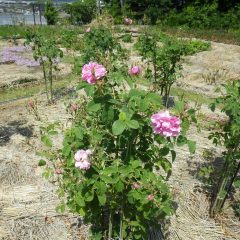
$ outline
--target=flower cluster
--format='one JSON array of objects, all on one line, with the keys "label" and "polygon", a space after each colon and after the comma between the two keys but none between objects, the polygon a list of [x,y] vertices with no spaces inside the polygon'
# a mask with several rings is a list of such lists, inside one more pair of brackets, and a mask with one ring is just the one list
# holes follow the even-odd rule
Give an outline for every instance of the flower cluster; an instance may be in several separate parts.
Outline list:
[{"label": "flower cluster", "polygon": [[134,21],[130,18],[125,18],[124,20],[124,24],[129,25],[131,25],[133,22]]},{"label": "flower cluster", "polygon": [[181,121],[178,117],[172,116],[169,113],[169,111],[164,111],[166,112],[159,112],[151,116],[151,123],[153,127],[154,131],[154,133],[160,134],[160,135],[168,137],[174,136],[178,136],[182,127],[180,127]]},{"label": "flower cluster", "polygon": [[138,66],[134,66],[130,68],[128,72],[130,75],[139,75],[141,72],[141,68]]},{"label": "flower cluster", "polygon": [[12,47],[5,47],[1,53],[0,54],[0,62],[3,63],[15,63],[18,65],[24,65],[30,67],[35,67],[40,66],[40,64],[39,62],[32,59],[28,59],[23,57],[17,54],[24,52],[30,52],[31,50],[31,48],[23,46],[14,46]]},{"label": "flower cluster", "polygon": [[90,156],[92,155],[92,151],[88,149],[89,150],[79,150],[76,152],[74,157],[76,162],[75,163],[75,167],[79,168],[83,170],[87,170],[89,169],[91,165],[90,160]]},{"label": "flower cluster", "polygon": [[95,84],[97,81],[98,80],[102,79],[106,74],[107,72],[104,66],[99,64],[95,62],[89,62],[89,63],[84,65],[82,71],[82,77],[84,81],[86,81],[91,84]]}]

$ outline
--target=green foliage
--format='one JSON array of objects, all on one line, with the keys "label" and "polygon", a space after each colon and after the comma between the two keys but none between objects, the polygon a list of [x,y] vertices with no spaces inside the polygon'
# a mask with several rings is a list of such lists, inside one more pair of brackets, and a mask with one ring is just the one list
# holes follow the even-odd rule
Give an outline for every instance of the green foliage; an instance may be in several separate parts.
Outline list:
[{"label": "green foliage", "polygon": [[72,49],[75,50],[79,50],[79,45],[78,34],[75,29],[71,30],[66,29],[62,30],[61,38],[60,41],[61,45],[67,49],[68,50]]},{"label": "green foliage", "polygon": [[58,19],[58,12],[55,8],[52,1],[47,1],[45,7],[45,9],[44,16],[46,20],[48,25],[55,25],[57,23]]},{"label": "green foliage", "polygon": [[121,38],[123,42],[128,43],[132,43],[133,42],[132,37],[132,35],[130,34],[124,34]]},{"label": "green foliage", "polygon": [[95,28],[91,28],[91,32],[85,33],[81,43],[81,47],[82,57],[76,58],[75,65],[75,71],[80,73],[82,65],[89,62],[89,61],[93,61],[100,62],[110,70],[114,63],[119,62],[118,59],[122,59],[127,57],[126,52],[121,46],[116,37],[114,37],[111,31],[107,28],[103,26],[100,26]]},{"label": "green foliage", "polygon": [[220,108],[228,117],[228,121],[222,125],[218,124],[216,127],[217,131],[212,131],[209,137],[217,145],[219,144],[224,146],[228,150],[223,153],[225,161],[221,174],[217,191],[211,210],[211,214],[214,216],[216,213],[220,212],[225,202],[239,171],[240,167],[239,158],[240,160],[240,114],[239,116],[240,108],[240,80],[225,85],[226,94],[222,97],[217,98],[215,103],[212,103],[210,106],[213,111],[215,110],[216,106]]},{"label": "green foliage", "polygon": [[46,94],[48,102],[51,103],[53,102],[53,70],[58,70],[57,65],[58,61],[63,57],[63,53],[56,43],[56,41],[52,39],[45,39],[41,34],[37,33],[33,33],[29,31],[27,34],[26,39],[26,44],[29,44],[33,49],[33,55],[34,59],[39,61],[42,67],[43,76],[44,80]]},{"label": "green foliage", "polygon": [[180,45],[178,41],[172,38],[162,35],[162,42],[163,46],[160,47],[158,41],[158,37],[156,34],[150,35],[147,33],[140,36],[138,42],[136,46],[143,59],[147,60],[149,67],[146,72],[146,76],[149,80],[149,81],[153,82],[155,90],[160,90],[161,94],[168,99],[172,85],[176,81],[177,75],[177,70],[181,69],[181,65],[180,60],[182,55],[184,55],[184,48]]},{"label": "green foliage", "polygon": [[184,49],[185,47],[184,54],[185,55],[192,55],[199,52],[204,51],[210,50],[211,46],[211,43],[210,42],[206,42],[198,40],[189,40],[191,41],[185,40],[187,41],[182,41],[183,45]]},{"label": "green foliage", "polygon": [[79,0],[70,4],[66,4],[64,7],[64,9],[70,16],[70,23],[73,24],[80,25],[89,23],[93,20],[96,15],[96,1],[94,0],[87,0],[83,1]]},{"label": "green foliage", "polygon": [[239,24],[240,16],[240,10],[239,6],[232,8],[226,12],[219,12],[218,6],[216,2],[213,3],[200,5],[192,4],[187,6],[180,12],[175,11],[177,10],[172,10],[168,15],[163,21],[163,23],[172,26],[186,26],[192,28],[197,28],[206,29],[204,28],[213,29],[221,29],[238,28]]}]

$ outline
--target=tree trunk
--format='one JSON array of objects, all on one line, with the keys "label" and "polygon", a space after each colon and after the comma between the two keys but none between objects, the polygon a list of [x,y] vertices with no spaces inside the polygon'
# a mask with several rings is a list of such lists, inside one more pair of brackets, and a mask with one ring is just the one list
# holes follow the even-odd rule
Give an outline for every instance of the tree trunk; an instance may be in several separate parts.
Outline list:
[{"label": "tree trunk", "polygon": [[32,8],[33,14],[34,25],[36,25],[35,12],[35,6],[36,5],[32,4]]},{"label": "tree trunk", "polygon": [[42,25],[42,5],[40,4],[38,5],[39,9],[39,13],[40,21],[40,25]]}]

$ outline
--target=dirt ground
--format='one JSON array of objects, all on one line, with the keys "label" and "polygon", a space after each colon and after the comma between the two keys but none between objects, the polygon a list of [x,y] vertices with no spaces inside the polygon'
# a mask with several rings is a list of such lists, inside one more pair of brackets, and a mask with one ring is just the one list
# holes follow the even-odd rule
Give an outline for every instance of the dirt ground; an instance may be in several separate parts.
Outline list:
[{"label": "dirt ground", "polygon": [[[46,240],[67,240],[88,239],[87,228],[78,217],[68,213],[58,214],[55,210],[58,200],[55,191],[55,186],[42,179],[42,169],[36,165],[40,159],[36,154],[42,147],[39,138],[39,126],[58,121],[66,128],[71,117],[66,111],[65,100],[60,99],[53,105],[47,107],[43,96],[38,96],[38,110],[43,122],[38,121],[26,109],[26,100],[20,100],[5,104],[0,106],[0,223],[0,239],[9,240]],[[209,202],[208,195],[198,177],[198,173],[201,167],[209,163],[203,154],[207,151],[213,152],[215,157],[220,156],[222,149],[216,147],[207,139],[208,131],[205,127],[199,133],[194,125],[190,132],[190,138],[197,140],[197,150],[195,154],[190,156],[186,148],[177,149],[177,158],[173,165],[173,174],[170,179],[171,187],[176,190],[176,212],[168,221],[168,240],[238,240],[240,235],[240,221],[234,215],[231,208],[227,203],[222,215],[215,220],[211,219],[209,215]],[[225,79],[234,79],[240,76],[240,47],[218,43],[212,43],[212,50],[203,52],[187,57],[183,70],[183,76],[178,82],[179,86],[212,96],[214,96],[214,85],[206,84],[203,78],[203,73],[207,73],[223,66],[229,70],[224,79],[216,81],[218,86]],[[35,73],[29,73],[28,69],[23,68],[19,70],[16,66],[10,72],[6,72],[7,64],[4,70],[1,64],[0,69],[0,84],[14,78],[12,74],[24,73],[36,75]],[[202,112],[210,118],[219,118],[224,116],[210,113],[206,106],[202,106]],[[142,60],[132,51],[131,62],[138,63]]]}]

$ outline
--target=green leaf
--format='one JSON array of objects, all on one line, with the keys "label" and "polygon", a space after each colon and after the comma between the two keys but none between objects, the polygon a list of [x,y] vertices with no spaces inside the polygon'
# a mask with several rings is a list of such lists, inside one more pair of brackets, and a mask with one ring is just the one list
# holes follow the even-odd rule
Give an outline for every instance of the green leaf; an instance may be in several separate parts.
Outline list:
[{"label": "green leaf", "polygon": [[122,181],[118,181],[115,186],[116,191],[118,192],[122,192],[124,188],[124,185]]},{"label": "green leaf", "polygon": [[169,206],[164,206],[162,209],[163,212],[167,215],[171,215],[172,211],[172,208]]},{"label": "green leaf", "polygon": [[160,153],[163,157],[164,156],[168,155],[169,151],[169,148],[168,147],[164,147],[160,149]]},{"label": "green leaf", "polygon": [[41,141],[48,147],[52,147],[52,142],[48,136],[47,135],[43,135],[42,137],[41,135]]},{"label": "green leaf", "polygon": [[173,150],[171,150],[172,160],[172,162],[174,162],[176,158],[176,152]]},{"label": "green leaf", "polygon": [[167,172],[171,171],[172,167],[172,165],[170,161],[169,162],[166,158],[162,158],[160,159],[159,159],[158,163],[159,163],[162,168],[163,168],[166,173],[169,173]]},{"label": "green leaf", "polygon": [[94,186],[98,194],[100,194],[100,195],[106,192],[107,189],[106,184],[107,183],[101,182],[95,182]]},{"label": "green leaf", "polygon": [[125,112],[121,112],[119,115],[119,120],[121,121],[125,121],[127,117]]},{"label": "green leaf", "polygon": [[94,191],[90,191],[86,193],[85,196],[85,201],[87,202],[91,202],[93,200],[94,196]]},{"label": "green leaf", "polygon": [[77,139],[82,140],[83,138],[83,133],[81,129],[82,128],[76,127],[75,126],[74,131],[75,135]]},{"label": "green leaf", "polygon": [[101,175],[100,178],[106,183],[111,183],[109,184],[115,183],[115,180],[112,178],[106,175]]},{"label": "green leaf", "polygon": [[129,93],[130,98],[131,97],[140,96],[144,95],[144,92],[136,89],[131,89]]},{"label": "green leaf", "polygon": [[135,161],[131,161],[130,163],[133,169],[135,169],[140,166],[141,166],[141,161],[137,160],[133,160]]},{"label": "green leaf", "polygon": [[184,112],[184,102],[180,101],[176,101],[178,102],[175,102],[175,108],[178,113],[180,113]]},{"label": "green leaf", "polygon": [[162,100],[160,95],[155,93],[149,93],[146,98],[147,98],[149,102],[158,106],[162,104]]},{"label": "green leaf", "polygon": [[85,202],[83,197],[79,194],[75,197],[75,201],[80,207],[84,207],[85,206]]},{"label": "green leaf", "polygon": [[182,146],[186,144],[187,142],[187,138],[181,135],[177,138],[177,146],[181,147]]},{"label": "green leaf", "polygon": [[38,166],[42,166],[46,165],[46,161],[42,159],[38,162]]},{"label": "green leaf", "polygon": [[65,210],[65,204],[63,202],[56,207],[56,211],[59,212],[63,213]]},{"label": "green leaf", "polygon": [[196,149],[196,142],[191,140],[188,140],[187,144],[188,144],[189,151],[191,154],[195,153]]},{"label": "green leaf", "polygon": [[90,112],[96,112],[101,109],[101,105],[102,104],[98,103],[97,104],[92,101],[90,102],[89,103],[87,107],[87,110]]},{"label": "green leaf", "polygon": [[215,104],[216,103],[211,103],[209,106],[209,108],[212,109],[210,110],[214,112],[216,107]]},{"label": "green leaf", "polygon": [[66,144],[63,148],[62,150],[62,154],[66,157],[68,157],[71,152],[71,148],[70,145]]},{"label": "green leaf", "polygon": [[86,84],[84,88],[87,95],[88,96],[90,97],[94,95],[95,90],[95,86],[88,84],[87,85]]},{"label": "green leaf", "polygon": [[83,208],[80,208],[79,212],[80,216],[84,217],[86,213],[85,212]]},{"label": "green leaf", "polygon": [[100,194],[102,195],[98,195],[98,199],[101,206],[102,204],[102,206],[105,205],[106,201],[106,194]]},{"label": "green leaf", "polygon": [[139,128],[139,124],[138,121],[134,120],[127,120],[126,123],[127,126],[132,129],[138,129]]},{"label": "green leaf", "polygon": [[119,135],[125,130],[126,126],[127,125],[123,122],[119,120],[118,120],[114,122],[112,127],[112,131],[114,135]]},{"label": "green leaf", "polygon": [[240,188],[240,180],[236,180],[235,182],[234,180],[234,185],[236,188]]}]

